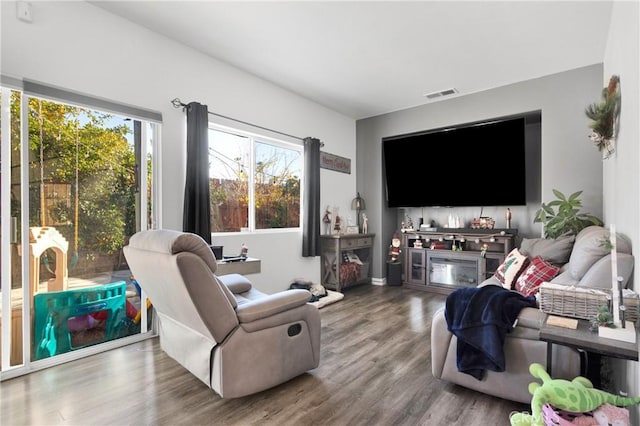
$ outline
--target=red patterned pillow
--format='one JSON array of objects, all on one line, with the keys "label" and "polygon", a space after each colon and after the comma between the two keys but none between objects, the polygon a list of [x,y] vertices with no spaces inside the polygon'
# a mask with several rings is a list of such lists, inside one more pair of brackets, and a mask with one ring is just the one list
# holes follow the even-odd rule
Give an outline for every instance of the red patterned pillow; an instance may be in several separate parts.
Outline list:
[{"label": "red patterned pillow", "polygon": [[535,256],[531,261],[527,268],[517,279],[515,285],[515,290],[516,290],[525,296],[535,295],[538,291],[541,284],[546,281],[549,281],[559,273],[560,268],[548,262],[539,256]]},{"label": "red patterned pillow", "polygon": [[516,248],[515,247],[507,256],[495,273],[496,278],[502,283],[502,286],[508,289],[513,289],[517,278],[529,263],[529,259]]}]

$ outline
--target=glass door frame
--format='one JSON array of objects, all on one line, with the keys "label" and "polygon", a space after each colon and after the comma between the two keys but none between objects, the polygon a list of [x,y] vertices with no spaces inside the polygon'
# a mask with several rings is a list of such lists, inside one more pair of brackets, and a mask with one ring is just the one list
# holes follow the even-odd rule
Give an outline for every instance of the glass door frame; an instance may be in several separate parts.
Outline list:
[{"label": "glass door frame", "polygon": [[[11,338],[11,272],[12,263],[10,246],[12,232],[11,219],[11,131],[10,92],[15,91],[20,92],[20,169],[21,217],[22,229],[18,230],[21,236],[21,253],[29,254],[30,246],[29,213],[29,163],[29,98],[38,98],[80,107],[100,110],[100,108],[50,96],[26,94],[24,89],[1,85],[1,121],[2,125],[1,154],[2,163],[1,212],[2,216],[0,248],[2,255],[1,289],[2,293],[2,327],[0,331],[2,342],[2,361],[0,367],[0,381],[119,347],[157,336],[157,326],[153,323],[150,331],[147,326],[146,294],[141,293],[141,328],[139,333],[47,358],[31,361],[32,346],[30,282],[29,255],[23,255],[21,260],[22,298],[22,364],[10,366]],[[136,118],[144,123],[141,132],[139,175],[140,211],[140,219],[136,225],[136,229],[161,228],[161,176],[160,159],[161,115],[160,120],[156,121],[145,118]],[[149,189],[146,177],[148,172],[147,159],[151,149],[151,163],[152,170],[151,181],[151,224],[148,223],[147,214],[149,207],[147,194]],[[109,111],[109,113],[125,116],[126,112]],[[151,146],[147,143],[151,137]]]}]

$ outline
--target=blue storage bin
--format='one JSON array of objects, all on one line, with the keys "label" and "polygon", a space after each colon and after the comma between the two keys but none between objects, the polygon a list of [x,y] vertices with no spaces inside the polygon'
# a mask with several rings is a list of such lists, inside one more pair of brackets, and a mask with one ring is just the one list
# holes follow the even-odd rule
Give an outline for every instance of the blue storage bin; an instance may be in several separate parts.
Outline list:
[{"label": "blue storage bin", "polygon": [[[36,360],[71,351],[80,348],[111,340],[119,337],[120,331],[126,323],[126,284],[124,280],[104,285],[86,288],[53,292],[39,293],[34,296],[34,349],[33,353]],[[81,341],[73,338],[79,333],[85,332],[95,327],[96,332],[92,333],[93,339]]]}]

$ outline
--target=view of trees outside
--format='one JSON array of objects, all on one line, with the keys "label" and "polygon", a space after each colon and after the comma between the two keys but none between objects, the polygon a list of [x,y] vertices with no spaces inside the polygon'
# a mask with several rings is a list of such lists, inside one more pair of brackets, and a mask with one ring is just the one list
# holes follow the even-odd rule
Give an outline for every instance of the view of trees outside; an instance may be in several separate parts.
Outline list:
[{"label": "view of trees outside", "polygon": [[[249,206],[252,192],[255,215],[255,229],[265,229],[298,227],[300,223],[300,189],[302,170],[302,151],[251,139],[246,136],[210,129],[209,136],[211,222],[212,232],[237,232],[249,227]],[[250,177],[253,171],[253,186],[249,187]],[[253,143],[253,162],[251,148]]]},{"label": "view of trees outside", "polygon": [[[4,156],[3,181],[9,184],[9,191],[3,194],[3,201],[10,198],[8,217],[2,217],[12,225],[8,245],[11,261],[11,291],[1,295],[10,301],[11,313],[1,312],[3,319],[9,317],[9,333],[1,335],[3,347],[10,347],[9,363],[13,366],[22,364],[25,359],[35,360],[142,332],[142,318],[146,318],[145,331],[149,330],[152,306],[140,311],[146,300],[134,285],[122,249],[143,222],[151,223],[152,157],[153,136],[158,134],[155,123],[130,119],[116,115],[25,95],[18,91],[3,88],[1,92],[3,104],[2,129],[8,140],[2,139]],[[52,311],[50,300],[63,300],[67,307],[89,297],[107,297],[118,288],[121,296],[126,284],[126,304],[109,314],[109,309],[73,316],[67,311]],[[31,326],[31,353],[23,353],[24,325]],[[25,286],[33,295],[27,321],[23,320]],[[115,327],[108,329],[107,315],[122,315]],[[64,288],[64,295],[53,295],[51,299],[40,298],[43,294]],[[23,282],[22,266],[29,263],[29,283]],[[28,197],[28,214],[22,209],[23,193]],[[146,194],[140,194],[141,179],[146,179]],[[146,198],[148,208],[142,212],[142,196]],[[56,345],[69,337],[72,345]],[[140,176],[141,164],[146,165],[146,175]],[[93,304],[91,309],[98,309],[103,305]],[[22,138],[23,126],[27,134]]]},{"label": "view of trees outside", "polygon": [[[121,249],[136,230],[136,161],[133,143],[133,121],[121,117],[92,110],[35,98],[29,98],[28,112],[29,142],[29,227],[54,227],[69,241],[69,275],[79,275],[104,271],[113,271],[121,260]],[[11,111],[11,124],[12,139],[19,140],[20,124],[20,108],[19,93],[15,91]],[[12,177],[12,199],[20,200],[19,169],[16,165]],[[48,256],[56,256],[52,251],[44,260],[46,268],[56,262]],[[19,164],[19,149],[15,158],[14,165]]]}]

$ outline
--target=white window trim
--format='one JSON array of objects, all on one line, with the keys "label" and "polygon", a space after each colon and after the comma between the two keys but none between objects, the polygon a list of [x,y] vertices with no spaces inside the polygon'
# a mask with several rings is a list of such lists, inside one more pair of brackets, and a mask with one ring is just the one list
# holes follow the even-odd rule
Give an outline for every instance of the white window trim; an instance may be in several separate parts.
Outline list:
[{"label": "white window trim", "polygon": [[[255,142],[261,142],[288,149],[300,151],[301,155],[305,152],[301,141],[292,142],[265,135],[220,124],[215,122],[209,121],[208,126],[208,130],[216,130],[248,138],[251,140],[250,153],[250,158],[251,166],[249,172],[249,182],[254,182],[255,164]],[[249,207],[248,230],[235,232],[212,232],[211,236],[227,236],[253,234],[297,233],[302,231],[303,221],[304,186],[304,163],[300,179],[300,219],[298,227],[261,229],[255,229],[255,202],[250,203]],[[249,187],[249,199],[254,201],[254,186],[252,183]]]}]

